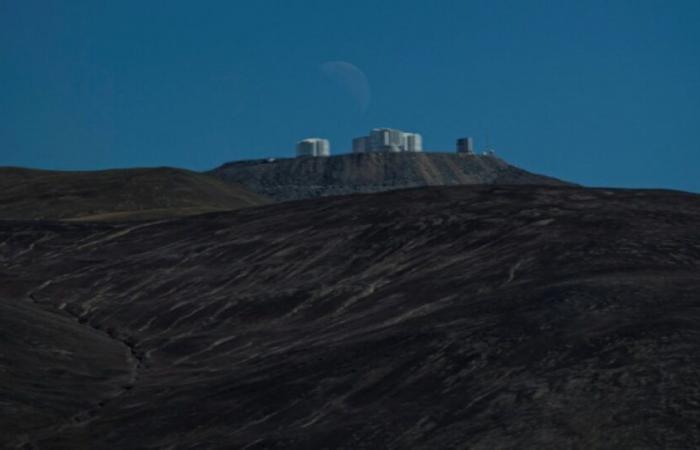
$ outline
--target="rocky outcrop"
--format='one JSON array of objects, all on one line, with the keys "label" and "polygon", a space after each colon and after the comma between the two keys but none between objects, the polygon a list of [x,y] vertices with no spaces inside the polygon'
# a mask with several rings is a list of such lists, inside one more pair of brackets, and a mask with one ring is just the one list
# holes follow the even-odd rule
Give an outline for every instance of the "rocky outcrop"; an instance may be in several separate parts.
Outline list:
[{"label": "rocky outcrop", "polygon": [[482,184],[498,184],[563,185],[570,184],[550,177],[534,174],[513,166],[494,156],[441,153],[376,153],[339,155],[325,158],[304,158],[244,161],[225,164],[209,173],[225,181],[241,184],[252,191],[277,200],[288,200],[357,193],[368,193],[415,187]]}]

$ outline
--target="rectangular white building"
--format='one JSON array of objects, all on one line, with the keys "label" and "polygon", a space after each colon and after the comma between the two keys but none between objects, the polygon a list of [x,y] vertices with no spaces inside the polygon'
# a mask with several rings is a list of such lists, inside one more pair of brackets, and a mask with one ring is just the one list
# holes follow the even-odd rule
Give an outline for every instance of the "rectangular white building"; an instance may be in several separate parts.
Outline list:
[{"label": "rectangular white building", "polygon": [[457,152],[460,153],[474,155],[474,147],[473,138],[469,137],[464,138],[459,138],[457,141]]},{"label": "rectangular white building", "polygon": [[421,134],[405,132],[400,130],[387,128],[376,128],[371,131],[369,135],[353,139],[353,153],[386,152],[418,152],[422,151],[422,139]]}]

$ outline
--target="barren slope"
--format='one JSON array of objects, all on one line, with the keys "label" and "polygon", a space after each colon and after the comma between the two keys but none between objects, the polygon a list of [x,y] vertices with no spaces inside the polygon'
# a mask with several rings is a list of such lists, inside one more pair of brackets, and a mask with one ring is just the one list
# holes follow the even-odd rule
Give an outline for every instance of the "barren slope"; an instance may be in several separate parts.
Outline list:
[{"label": "barren slope", "polygon": [[17,168],[0,168],[0,219],[70,219],[93,220],[141,220],[190,215],[213,211],[234,209],[267,203],[265,198],[247,191],[240,186],[225,183],[205,175],[181,169],[167,168],[124,169],[100,171],[76,172],[51,171]]},{"label": "barren slope", "polygon": [[486,184],[500,184],[561,185],[570,184],[550,177],[534,174],[513,166],[494,156],[472,155],[430,152],[426,153],[384,153],[348,154],[322,158],[307,158],[277,159],[271,162],[264,160],[232,162],[224,165],[208,173],[225,181],[238,183],[250,190],[278,200],[302,199],[323,196],[376,192],[423,186]]},{"label": "barren slope", "polygon": [[[23,411],[23,428],[16,429],[11,415],[0,415],[0,434],[6,444],[31,442],[36,448],[167,449],[237,448],[266,449],[610,448],[695,448],[700,446],[700,269],[700,196],[675,192],[589,189],[562,187],[500,187],[474,186],[414,190],[293,202],[141,225],[22,222],[0,222],[0,297],[4,322],[15,323],[2,341],[2,410]],[[72,382],[74,376],[57,357],[25,362],[22,371],[7,370],[32,345],[85,360],[80,369],[90,382],[84,387]],[[30,308],[40,333],[24,341],[20,325]],[[110,337],[107,341],[85,337],[85,347],[63,337],[82,333]],[[42,383],[60,392],[44,402]],[[70,324],[71,331],[43,327],[48,323]],[[104,355],[95,353],[94,345],[104,346]],[[47,405],[63,417],[47,415]],[[123,378],[134,369],[132,382]]]}]

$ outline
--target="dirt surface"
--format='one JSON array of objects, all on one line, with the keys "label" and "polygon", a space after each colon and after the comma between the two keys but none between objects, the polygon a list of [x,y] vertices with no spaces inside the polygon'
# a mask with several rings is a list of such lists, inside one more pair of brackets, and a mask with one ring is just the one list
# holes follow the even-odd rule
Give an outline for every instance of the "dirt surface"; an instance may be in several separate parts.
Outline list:
[{"label": "dirt surface", "polygon": [[171,220],[131,224],[0,221],[0,447],[32,449],[316,449],[461,449],[530,448],[544,449],[699,448],[700,435],[700,196],[680,192],[524,186],[468,186],[431,188],[293,202]]},{"label": "dirt surface", "polygon": [[168,168],[122,169],[99,171],[69,172],[16,168],[0,168],[0,219],[58,219],[118,221],[127,220],[144,220],[191,215],[214,211],[229,210],[269,203],[264,197],[247,191],[239,185],[223,183],[215,178],[187,170]]},{"label": "dirt surface", "polygon": [[357,193],[369,193],[415,187],[484,184],[504,184],[563,185],[570,184],[550,177],[534,174],[513,166],[494,156],[431,152],[419,153],[405,153],[392,153],[347,154],[328,157],[312,157],[269,160],[241,161],[226,164],[208,173],[225,181],[237,183],[252,191],[277,200],[290,200]]}]

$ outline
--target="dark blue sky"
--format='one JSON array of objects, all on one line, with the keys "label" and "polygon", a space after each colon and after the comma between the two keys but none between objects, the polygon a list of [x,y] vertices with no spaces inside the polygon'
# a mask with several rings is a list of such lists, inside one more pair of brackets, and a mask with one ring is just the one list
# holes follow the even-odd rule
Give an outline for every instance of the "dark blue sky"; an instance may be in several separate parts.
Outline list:
[{"label": "dark blue sky", "polygon": [[[422,132],[426,149],[452,151],[456,137],[473,135],[481,149],[486,132],[500,157],[527,169],[591,185],[674,188],[700,192],[700,1],[629,0],[577,1],[356,1],[92,1],[0,0],[0,164],[65,169],[168,165],[204,170],[229,160],[292,155],[295,140],[313,135],[330,138],[333,153],[348,152],[351,138],[380,125]],[[321,64],[331,61],[345,61],[365,72],[370,92],[353,73],[322,71]]]}]

